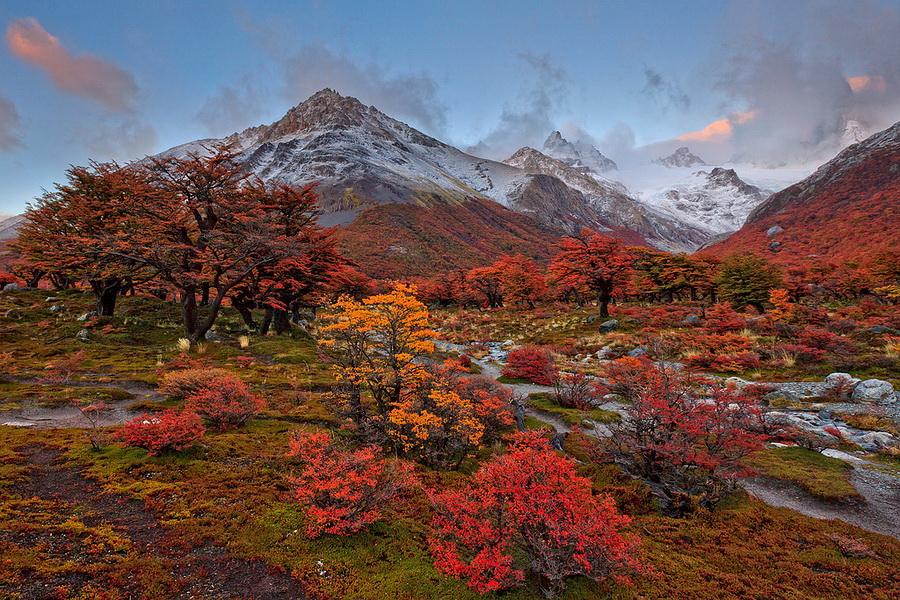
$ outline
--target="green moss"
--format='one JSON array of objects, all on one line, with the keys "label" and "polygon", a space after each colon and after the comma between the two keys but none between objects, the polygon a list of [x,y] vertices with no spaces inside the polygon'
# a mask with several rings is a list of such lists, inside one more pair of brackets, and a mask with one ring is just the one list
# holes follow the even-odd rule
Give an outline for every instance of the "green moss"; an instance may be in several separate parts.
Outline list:
[{"label": "green moss", "polygon": [[764,450],[756,453],[746,460],[748,466],[756,469],[766,476],[795,483],[811,494],[819,498],[831,500],[845,500],[861,498],[850,482],[852,466],[841,460],[825,456],[815,451],[800,447],[784,447]]}]

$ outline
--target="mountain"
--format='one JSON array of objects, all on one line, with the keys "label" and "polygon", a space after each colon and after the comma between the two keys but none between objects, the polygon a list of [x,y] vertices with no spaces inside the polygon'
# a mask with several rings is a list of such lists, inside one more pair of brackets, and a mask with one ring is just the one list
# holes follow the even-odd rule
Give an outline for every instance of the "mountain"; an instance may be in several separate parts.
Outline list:
[{"label": "mountain", "polygon": [[[163,152],[160,156],[183,156],[189,153],[203,154],[216,144],[231,143],[248,169],[264,180],[298,186],[318,181],[323,226],[350,226],[369,208],[404,203],[450,215],[449,207],[469,207],[475,198],[485,198],[536,220],[532,228],[537,239],[553,229],[557,236],[586,227],[609,231],[633,244],[652,244],[666,248],[695,247],[696,232],[684,233],[678,223],[644,223],[632,230],[627,219],[618,216],[608,221],[616,212],[635,212],[651,222],[655,217],[628,206],[623,186],[593,174],[593,187],[604,191],[588,195],[552,174],[476,157],[424,134],[354,99],[326,88],[290,110],[277,123],[250,128],[220,140],[210,139],[187,143]],[[462,220],[474,223],[476,219],[489,219],[493,232],[504,228],[503,211],[486,212],[481,205]],[[603,210],[605,197],[613,195],[623,211]],[[393,208],[368,211],[382,214],[399,212]],[[453,267],[454,254],[445,256],[447,269]],[[384,237],[372,238],[372,244],[384,243]],[[405,212],[404,220],[417,211]]]},{"label": "mountain", "polygon": [[686,248],[694,248],[709,238],[705,233],[674,218],[665,216],[646,207],[625,193],[625,188],[619,183],[610,181],[546,155],[530,147],[524,147],[502,162],[533,174],[539,174],[557,179],[580,196],[580,200],[570,204],[589,207],[595,219],[594,228],[609,228],[637,232],[653,245],[668,250],[676,251]]},{"label": "mountain", "polygon": [[618,170],[618,167],[615,162],[604,156],[594,147],[590,144],[580,140],[574,144],[564,139],[559,131],[554,131],[544,143],[542,149],[544,154],[556,159],[577,170],[600,175],[605,172]]},{"label": "mountain", "polygon": [[847,148],[804,180],[772,195],[751,212],[742,228],[723,242],[711,246],[707,251],[720,255],[735,251],[752,251],[768,255],[781,264],[806,263],[812,258],[837,262],[850,261],[861,262],[881,251],[897,248],[897,233],[900,229],[900,122],[891,127]]},{"label": "mountain", "polygon": [[691,153],[688,147],[680,147],[672,154],[667,157],[655,159],[653,163],[668,167],[683,167],[706,166],[708,165],[699,157]]},{"label": "mountain", "polygon": [[0,219],[0,241],[16,238],[19,226],[24,222],[25,218],[22,214],[15,216],[11,216],[6,218]]},{"label": "mountain", "polygon": [[768,194],[759,188],[743,181],[734,170],[715,167],[710,172],[702,171],[695,172],[685,181],[668,190],[640,197],[642,201],[684,223],[688,223],[710,235],[715,235],[739,229],[750,212],[763,201]]}]

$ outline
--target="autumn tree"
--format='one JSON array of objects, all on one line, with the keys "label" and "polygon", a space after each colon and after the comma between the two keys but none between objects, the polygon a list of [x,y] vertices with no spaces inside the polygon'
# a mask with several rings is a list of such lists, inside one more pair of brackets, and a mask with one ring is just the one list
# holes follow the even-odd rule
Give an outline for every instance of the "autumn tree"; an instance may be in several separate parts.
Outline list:
[{"label": "autumn tree", "polygon": [[466,286],[476,293],[484,297],[484,301],[487,307],[495,308],[503,306],[502,274],[499,269],[494,266],[489,266],[472,269],[466,273]]},{"label": "autumn tree", "polygon": [[131,286],[153,275],[154,270],[132,260],[119,261],[108,255],[97,255],[95,251],[100,240],[116,235],[121,229],[125,217],[121,208],[147,191],[129,169],[124,169],[113,163],[92,163],[87,167],[72,167],[66,173],[67,183],[55,185],[56,190],[46,192],[27,209],[14,249],[27,257],[29,267],[42,275],[48,273],[64,279],[64,288],[71,282],[87,281],[96,299],[96,312],[100,315],[113,315],[118,296]]},{"label": "autumn tree", "polygon": [[613,500],[607,496],[594,496],[591,481],[578,475],[572,460],[557,455],[543,439],[532,433],[519,435],[509,452],[484,463],[467,489],[431,494],[435,510],[434,533],[429,542],[438,569],[449,575],[466,580],[470,587],[482,593],[501,590],[524,584],[530,575],[546,597],[554,597],[565,588],[567,578],[580,575],[593,579],[615,578],[619,582],[628,583],[627,573],[646,571],[634,554],[638,541],[619,532],[631,519],[617,513]]},{"label": "autumn tree", "polygon": [[769,295],[772,289],[783,287],[781,272],[779,268],[760,256],[750,253],[741,254],[735,253],[725,258],[721,264],[719,273],[716,280],[720,296],[738,309],[751,305],[760,313],[765,312],[764,303],[769,299]]},{"label": "autumn tree", "polygon": [[609,426],[612,432],[608,447],[619,463],[650,486],[666,513],[675,516],[690,512],[702,506],[711,507],[733,488],[737,476],[742,473],[741,459],[751,452],[762,448],[762,424],[760,410],[755,401],[737,390],[728,389],[673,367],[671,363],[653,363],[646,359],[624,358],[613,363],[606,371],[609,389],[624,396],[628,401],[622,420]]},{"label": "autumn tree", "polygon": [[559,242],[560,253],[554,259],[549,270],[556,281],[563,285],[584,286],[596,294],[600,317],[609,317],[608,306],[615,288],[630,269],[633,258],[629,252],[621,248],[620,242],[613,238],[608,238],[583,230],[579,235],[564,238]]},{"label": "autumn tree", "polygon": [[[176,292],[179,298],[185,335],[193,343],[201,339],[214,323],[223,302],[235,288],[259,269],[303,256],[311,245],[305,234],[312,222],[305,207],[288,215],[277,203],[277,195],[268,193],[264,186],[247,184],[248,176],[238,163],[236,153],[224,145],[203,153],[191,153],[184,157],[169,156],[149,159],[149,163],[132,165],[132,171],[141,181],[142,197],[124,199],[114,207],[122,216],[123,222],[113,235],[103,236],[92,255],[105,259],[111,257],[122,263],[141,265],[155,272],[155,277]],[[208,300],[208,312],[202,317],[198,306]]]},{"label": "autumn tree", "polygon": [[499,281],[500,291],[504,300],[517,305],[533,308],[535,300],[540,298],[546,293],[546,283],[540,270],[531,258],[526,257],[521,254],[510,256],[505,255],[492,265],[499,273]]}]

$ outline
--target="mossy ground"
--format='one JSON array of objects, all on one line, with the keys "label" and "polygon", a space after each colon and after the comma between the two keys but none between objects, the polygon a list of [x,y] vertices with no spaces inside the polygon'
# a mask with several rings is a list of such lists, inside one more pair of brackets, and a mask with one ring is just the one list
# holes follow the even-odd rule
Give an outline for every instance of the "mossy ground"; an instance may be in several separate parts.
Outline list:
[{"label": "mossy ground", "polygon": [[766,449],[756,453],[745,462],[763,475],[784,481],[793,482],[814,496],[826,500],[857,500],[861,499],[850,482],[852,467],[844,461],[826,456],[809,449],[795,446]]},{"label": "mossy ground", "polygon": [[[115,390],[117,382],[141,380],[156,383],[162,371],[187,361],[233,370],[269,400],[269,406],[259,419],[233,431],[209,433],[202,444],[182,453],[151,457],[142,450],[111,443],[100,451],[92,450],[83,430],[34,430],[0,427],[0,596],[13,598],[38,576],[61,598],[121,598],[123,572],[136,581],[132,597],[162,599],[177,597],[163,563],[121,539],[121,533],[48,500],[23,496],[31,448],[46,446],[62,449],[66,467],[84,474],[105,492],[138,499],[186,548],[215,543],[237,557],[255,558],[294,574],[307,587],[310,597],[392,599],[473,599],[480,596],[434,569],[426,545],[432,511],[423,490],[458,485],[500,447],[486,448],[464,464],[460,472],[416,471],[418,483],[388,508],[384,520],[366,532],[348,537],[325,536],[311,541],[304,532],[304,508],[293,501],[288,477],[297,467],[285,455],[289,433],[297,427],[336,429],[338,425],[322,400],[334,381],[314,342],[306,336],[251,339],[247,349],[238,344],[239,320],[227,309],[217,329],[224,341],[206,343],[185,356],[175,346],[180,336],[176,306],[145,297],[122,298],[118,315],[83,324],[74,318],[92,309],[91,298],[78,292],[53,293],[67,306],[63,313],[49,313],[48,291],[2,293],[0,315],[14,307],[18,316],[0,321],[0,353],[11,353],[2,373],[10,380],[0,386],[0,395],[9,405],[39,401],[32,393],[68,401],[66,393],[87,400],[87,388],[65,384],[20,383],[47,374],[46,366],[84,349],[83,362],[70,379],[78,384],[109,378],[101,387]],[[893,599],[900,576],[900,542],[836,521],[816,521],[786,509],[771,508],[739,493],[713,512],[686,519],[668,519],[655,512],[647,490],[610,465],[591,463],[589,451],[571,451],[582,460],[581,473],[591,478],[598,493],[611,493],[620,509],[634,519],[627,530],[641,538],[644,559],[658,574],[634,577],[634,586],[574,579],[561,598],[572,599],[829,598]],[[479,325],[494,339],[560,341],[582,334],[603,343],[583,310],[541,320],[510,311],[491,313],[491,321]],[[512,600],[539,598],[532,587],[484,597]],[[866,548],[870,554],[848,555],[834,539],[849,539]],[[535,319],[548,328],[537,333],[521,331]],[[71,533],[79,544],[56,544],[60,533]],[[87,326],[91,341],[77,342],[73,335]],[[551,327],[553,318],[570,319],[570,325]],[[176,402],[148,402],[147,409]],[[541,426],[537,419],[528,418],[529,427]]]}]

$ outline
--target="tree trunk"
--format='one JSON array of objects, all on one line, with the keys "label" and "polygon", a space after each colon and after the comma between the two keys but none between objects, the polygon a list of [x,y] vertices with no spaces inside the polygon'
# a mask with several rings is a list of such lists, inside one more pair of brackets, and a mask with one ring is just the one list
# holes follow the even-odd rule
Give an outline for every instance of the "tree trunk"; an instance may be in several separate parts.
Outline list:
[{"label": "tree trunk", "polygon": [[603,318],[607,318],[610,316],[609,313],[608,308],[611,297],[611,294],[602,289],[598,289],[598,303],[599,317]]},{"label": "tree trunk", "polygon": [[117,298],[125,286],[123,281],[117,278],[107,278],[100,280],[91,280],[90,284],[95,296],[96,302],[96,311],[99,316],[113,316]]},{"label": "tree trunk", "polygon": [[271,306],[267,306],[264,315],[263,320],[260,326],[259,333],[261,335],[267,335],[273,319],[274,310]]},{"label": "tree trunk", "polygon": [[182,314],[183,325],[186,338],[193,344],[198,342],[200,338],[198,335],[199,325],[199,316],[195,291],[193,285],[180,291],[180,303]]},{"label": "tree trunk", "polygon": [[283,334],[289,332],[291,329],[288,312],[281,309],[275,309],[274,314],[273,323],[276,334]]},{"label": "tree trunk", "polygon": [[258,325],[253,318],[252,309],[255,305],[254,301],[239,297],[237,298],[232,298],[232,305],[238,312],[247,328],[252,331],[256,330]]}]

